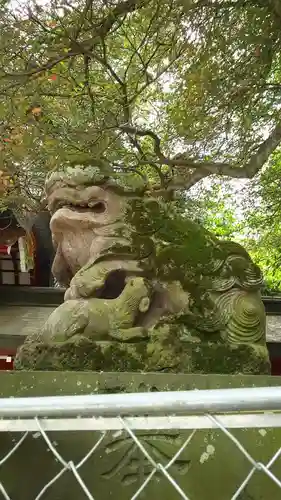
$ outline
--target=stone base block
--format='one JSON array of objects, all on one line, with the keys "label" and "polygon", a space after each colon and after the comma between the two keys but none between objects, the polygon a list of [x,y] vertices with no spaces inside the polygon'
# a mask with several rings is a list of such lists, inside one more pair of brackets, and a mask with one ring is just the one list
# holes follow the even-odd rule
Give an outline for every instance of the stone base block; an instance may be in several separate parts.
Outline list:
[{"label": "stone base block", "polygon": [[146,372],[207,373],[235,374],[239,373],[248,374],[270,374],[270,365],[268,353],[266,346],[246,344],[232,345],[215,342],[192,342],[166,338],[160,342],[158,337],[147,342],[141,342],[130,344],[111,342],[94,342],[86,338],[77,336],[66,342],[47,345],[40,343],[26,343],[19,349],[15,364],[15,369],[50,370],[117,371]]},{"label": "stone base block", "polygon": [[[160,391],[240,387],[281,386],[281,377],[197,375],[108,373],[103,374],[80,372],[1,372],[0,397],[23,397],[106,393]],[[170,475],[190,500],[230,500],[248,475],[253,466],[233,442],[218,428],[203,430],[198,429],[188,445],[169,469]],[[34,500],[42,490],[55,476],[60,475],[41,496],[42,500],[86,500],[87,496],[70,469],[60,473],[63,467],[54,454],[36,427],[0,467],[1,490],[5,489],[11,500]],[[108,432],[97,449],[79,469],[80,476],[95,500],[108,500],[112,499],[131,500],[154,468],[134,443],[126,431]],[[192,430],[167,430],[157,431],[150,429],[136,432],[139,439],[155,462],[166,465],[190,435]],[[229,429],[248,452],[256,461],[266,464],[281,446],[281,430],[277,428],[247,429]],[[46,431],[52,445],[68,464],[71,460],[75,465],[89,452],[101,435],[96,431],[83,430],[74,432],[64,431],[54,432]],[[255,471],[238,500],[281,500],[281,490],[273,480],[261,471]],[[157,472],[137,500],[179,500],[180,495],[163,474]],[[0,432],[1,459],[13,449],[23,435],[18,432]],[[270,468],[271,473],[281,480],[280,456]]]}]

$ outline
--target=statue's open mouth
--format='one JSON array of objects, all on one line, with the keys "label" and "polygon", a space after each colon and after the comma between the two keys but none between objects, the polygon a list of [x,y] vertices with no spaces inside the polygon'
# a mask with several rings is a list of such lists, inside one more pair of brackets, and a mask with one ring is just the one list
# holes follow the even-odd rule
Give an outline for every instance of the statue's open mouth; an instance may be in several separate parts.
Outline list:
[{"label": "statue's open mouth", "polygon": [[68,201],[64,200],[60,200],[55,203],[54,203],[52,207],[52,211],[53,213],[60,209],[69,209],[73,211],[81,213],[86,212],[91,212],[95,213],[100,214],[104,213],[106,210],[106,205],[104,201],[94,200],[90,200],[87,202],[80,202],[80,201],[76,203],[73,202],[69,203]]}]

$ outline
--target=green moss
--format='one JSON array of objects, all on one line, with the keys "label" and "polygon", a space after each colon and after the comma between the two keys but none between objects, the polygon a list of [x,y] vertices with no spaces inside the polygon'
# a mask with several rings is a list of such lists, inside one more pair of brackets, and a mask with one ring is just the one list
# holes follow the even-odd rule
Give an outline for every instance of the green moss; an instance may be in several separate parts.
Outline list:
[{"label": "green moss", "polygon": [[226,344],[211,343],[207,344],[200,344],[193,350],[192,355],[193,371],[196,373],[216,373],[229,374],[233,373],[254,374],[270,374],[270,364],[267,349],[266,347],[253,345],[240,345],[234,346]]},{"label": "green moss", "polygon": [[47,345],[40,343],[25,344],[19,351],[15,364],[15,368],[19,370],[42,370],[46,371],[50,370],[91,371],[136,371],[141,370],[143,364],[137,350],[126,344],[121,344],[112,342],[104,343],[97,343],[83,337],[77,337],[63,343],[54,343]]},{"label": "green moss", "polygon": [[270,374],[270,364],[266,347],[253,345],[243,345],[235,346],[214,342],[190,341],[182,342],[176,332],[165,325],[152,335],[150,341],[131,344],[125,344],[114,342],[94,342],[83,337],[77,337],[64,343],[54,343],[50,345],[39,343],[25,344],[19,351],[14,368],[20,370],[60,370],[76,371],[157,372],[187,373],[258,374]]},{"label": "green moss", "polygon": [[114,370],[123,372],[130,371],[140,371],[143,366],[143,362],[136,349],[135,348],[125,344],[121,345],[116,343],[109,343],[103,350],[104,370],[112,371],[112,367],[114,366]]}]

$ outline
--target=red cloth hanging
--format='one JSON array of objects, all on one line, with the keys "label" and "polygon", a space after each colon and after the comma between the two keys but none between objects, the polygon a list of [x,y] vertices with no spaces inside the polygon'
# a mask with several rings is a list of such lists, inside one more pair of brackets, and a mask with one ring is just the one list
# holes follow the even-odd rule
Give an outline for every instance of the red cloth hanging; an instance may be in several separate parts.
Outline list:
[{"label": "red cloth hanging", "polygon": [[0,245],[0,254],[8,254],[8,248],[10,248],[6,245]]}]

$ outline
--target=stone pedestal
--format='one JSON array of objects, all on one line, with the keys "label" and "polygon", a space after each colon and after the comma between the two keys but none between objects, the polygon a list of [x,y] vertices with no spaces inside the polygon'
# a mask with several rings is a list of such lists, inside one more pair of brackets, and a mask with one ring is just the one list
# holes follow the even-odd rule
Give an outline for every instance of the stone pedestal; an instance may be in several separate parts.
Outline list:
[{"label": "stone pedestal", "polygon": [[244,344],[232,345],[218,342],[186,341],[180,340],[175,336],[168,335],[162,337],[156,336],[148,341],[133,343],[103,342],[94,342],[83,337],[77,336],[66,342],[60,343],[45,344],[41,342],[35,342],[25,343],[19,350],[15,365],[16,369],[49,370],[116,371],[147,372],[194,373],[247,374],[270,374],[270,365],[267,347],[259,344]]}]

